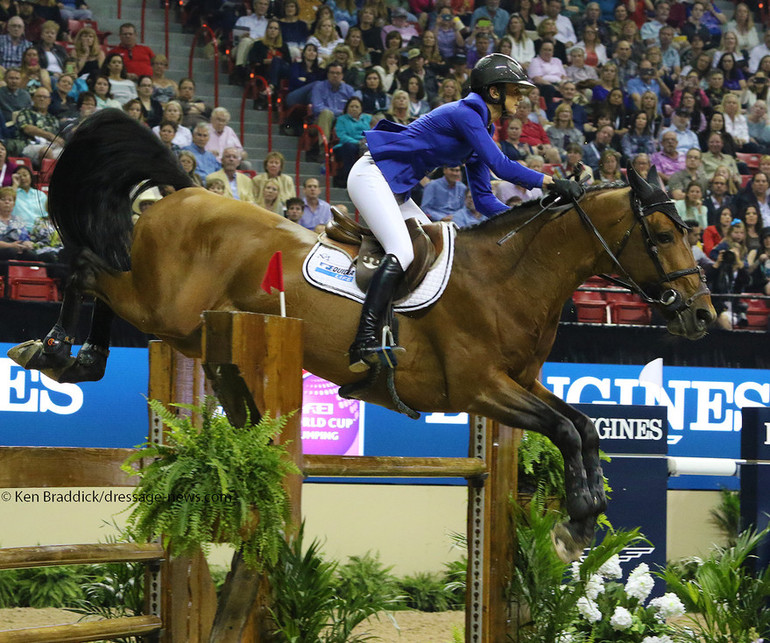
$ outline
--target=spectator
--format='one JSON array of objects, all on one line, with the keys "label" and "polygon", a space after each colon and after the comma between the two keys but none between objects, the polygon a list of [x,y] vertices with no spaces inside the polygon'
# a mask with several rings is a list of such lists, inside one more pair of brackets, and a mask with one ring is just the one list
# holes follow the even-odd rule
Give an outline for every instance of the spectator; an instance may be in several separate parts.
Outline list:
[{"label": "spectator", "polygon": [[121,104],[113,98],[111,91],[111,83],[108,77],[103,75],[89,78],[90,87],[97,101],[97,109],[114,108],[121,109]]},{"label": "spectator", "polygon": [[[175,129],[175,133],[172,143],[182,149],[187,147],[192,144],[192,133],[190,129],[182,125],[182,107],[179,102],[171,100],[167,102],[163,107],[163,116],[162,121],[172,123]],[[151,129],[158,135],[160,128],[156,126]]]},{"label": "spectator", "polygon": [[448,60],[458,53],[464,50],[465,44],[461,34],[463,27],[463,23],[455,19],[452,9],[448,6],[444,6],[439,10],[434,31],[436,38],[439,51],[444,60]]},{"label": "spectator", "polygon": [[[376,24],[376,13],[372,7],[366,5],[359,11],[359,27],[361,31],[363,43],[370,53],[373,62],[376,64],[380,62],[380,56],[383,50],[383,42],[382,38],[381,27]],[[439,40],[439,47],[441,45]]]},{"label": "spectator", "polygon": [[770,54],[770,29],[765,29],[763,36],[763,43],[755,46],[751,49],[749,58],[748,71],[753,74],[758,70],[762,59]]},{"label": "spectator", "polygon": [[392,31],[383,35],[383,37],[385,42],[384,46],[386,50],[392,49],[396,50],[400,53],[405,50],[405,45],[401,33],[397,31]]},{"label": "spectator", "polygon": [[574,82],[579,90],[586,91],[590,95],[592,88],[599,83],[599,78],[595,68],[585,64],[585,49],[578,45],[569,50],[571,64],[564,69],[568,80]]},{"label": "spectator", "polygon": [[583,147],[576,143],[571,143],[566,146],[566,163],[555,167],[553,171],[553,175],[554,179],[570,179],[575,173],[580,163],[581,171],[579,177],[579,181],[585,185],[589,185],[594,182],[593,173],[591,169],[582,162],[583,154]]},{"label": "spectator", "polygon": [[760,235],[762,246],[755,254],[755,258],[750,269],[753,267],[750,289],[751,292],[759,292],[770,296],[770,227],[763,227]]},{"label": "spectator", "polygon": [[207,181],[212,178],[217,178],[223,181],[224,185],[224,195],[239,200],[250,203],[257,203],[257,197],[252,180],[246,174],[236,171],[241,162],[241,157],[242,149],[234,147],[226,147],[223,151],[221,158],[222,168],[206,177]]},{"label": "spectator", "polygon": [[468,51],[466,55],[468,66],[473,67],[482,58],[490,53],[491,53],[493,41],[490,35],[482,32],[477,34],[473,40],[473,47],[468,46]]},{"label": "spectator", "polygon": [[516,114],[522,124],[522,129],[520,138],[520,142],[530,145],[534,151],[543,156],[551,163],[558,164],[561,159],[558,151],[551,144],[551,142],[545,130],[539,122],[532,121],[529,116],[532,109],[532,104],[528,98],[522,98],[518,104]]},{"label": "spectator", "polygon": [[534,4],[533,0],[520,0],[518,14],[523,19],[525,31],[536,32],[539,25],[536,25],[534,18]]},{"label": "spectator", "polygon": [[319,198],[320,192],[320,187],[318,179],[312,177],[306,179],[304,183],[304,204],[303,215],[298,223],[307,229],[314,230],[319,233],[323,231],[326,224],[331,218],[331,212],[329,203]]},{"label": "spectator", "polygon": [[[372,66],[372,57],[364,43],[361,29],[355,25],[349,29],[345,39],[345,46],[349,48],[351,56],[350,63],[350,67],[359,71],[359,73],[363,78],[364,71]],[[424,33],[422,41],[424,54],[428,60],[426,52],[431,51],[430,57],[431,63],[435,62],[444,65],[436,46],[435,37],[431,32],[432,44],[428,45],[429,40]]]},{"label": "spectator", "polygon": [[0,88],[0,107],[4,123],[14,119],[14,114],[25,108],[31,107],[32,101],[29,92],[21,87],[22,79],[20,70],[16,68],[11,68],[6,71],[5,78],[6,85]]},{"label": "spectator", "polygon": [[58,5],[61,15],[64,20],[93,20],[93,12],[88,8],[86,3],[81,0],[58,0]]},{"label": "spectator", "polygon": [[688,40],[689,47],[683,46],[680,52],[680,59],[683,70],[690,71],[698,58],[705,53],[705,40],[699,34],[693,34]]},{"label": "spectator", "polygon": [[763,227],[763,220],[758,210],[755,206],[750,204],[745,207],[739,214],[739,218],[743,221],[746,227],[746,238],[745,242],[749,252],[753,251],[760,251],[762,248],[761,231]]},{"label": "spectator", "polygon": [[669,177],[667,185],[669,193],[673,199],[684,199],[686,187],[692,182],[696,182],[701,186],[702,194],[706,195],[709,184],[709,181],[701,166],[701,152],[697,149],[690,149],[685,156],[685,168],[673,174]]},{"label": "spectator", "polygon": [[181,148],[173,142],[179,127],[177,123],[163,120],[158,127],[157,135],[164,144],[177,156]]},{"label": "spectator", "polygon": [[178,86],[176,82],[171,79],[164,77],[169,65],[168,60],[164,55],[157,54],[152,60],[152,67],[153,73],[152,77],[153,85],[153,89],[152,98],[156,100],[163,105],[170,101],[178,99]]},{"label": "spectator", "polygon": [[[708,284],[713,294],[738,294],[744,292],[748,287],[751,281],[746,260],[747,251],[744,243],[745,235],[745,226],[740,220],[734,220],[730,226],[725,237],[708,255],[715,260]],[[713,301],[717,310],[717,326],[730,331],[733,327],[746,325],[745,308],[746,304],[737,300],[714,297]]]},{"label": "spectator", "polygon": [[754,206],[764,220],[770,220],[770,200],[767,193],[770,188],[770,184],[766,175],[761,172],[757,172],[752,178],[750,182],[739,192],[734,201],[734,208],[737,213],[741,213],[745,211],[748,206]]},{"label": "spectator", "polygon": [[617,136],[622,137],[628,130],[631,123],[632,125],[630,116],[626,110],[626,97],[622,89],[618,88],[614,88],[609,93],[604,101],[599,105],[595,105],[594,109],[597,114],[606,114],[614,128]]},{"label": "spectator", "polygon": [[703,204],[703,193],[700,185],[696,182],[691,182],[687,187],[684,199],[676,200],[675,203],[676,209],[682,219],[692,219],[698,222],[698,225],[704,228],[708,225],[708,218],[707,209]]},{"label": "spectator", "polygon": [[640,36],[646,45],[659,44],[659,32],[667,23],[671,6],[666,0],[661,0],[655,4],[655,15],[653,19],[646,22],[642,26],[640,30]]},{"label": "spectator", "polygon": [[705,100],[708,105],[708,100],[700,89],[694,90],[687,89],[681,92],[678,106],[691,114],[690,121],[690,128],[694,131],[699,133],[705,129],[706,125],[706,120],[701,107],[701,100]]},{"label": "spectator", "polygon": [[269,5],[269,0],[254,0],[253,5],[253,12],[240,17],[236,22],[233,29],[233,33],[234,41],[237,40],[235,51],[235,65],[242,68],[246,63],[248,54],[254,42],[262,38],[265,34],[268,22],[267,16]]},{"label": "spectator", "polygon": [[238,136],[235,132],[228,124],[231,118],[229,111],[223,107],[215,107],[211,114],[211,121],[208,126],[209,132],[209,140],[205,148],[214,155],[220,161],[225,149],[231,147],[240,150],[240,158],[245,159],[243,146]]},{"label": "spectator", "polygon": [[19,219],[29,231],[31,230],[38,218],[47,216],[47,195],[43,192],[33,187],[33,179],[31,171],[25,166],[18,166],[14,172],[13,177],[13,185],[17,188],[16,199],[13,211],[13,216]]},{"label": "spectator", "polygon": [[723,153],[724,144],[722,134],[713,131],[708,138],[708,151],[702,155],[702,162],[704,169],[707,174],[713,174],[717,167],[723,165],[727,166],[729,170],[731,178],[736,182],[740,182],[740,175],[735,158]]},{"label": "spectator", "polygon": [[583,38],[574,46],[582,48],[585,53],[585,64],[591,67],[601,66],[607,62],[607,54],[605,46],[599,39],[599,31],[597,27],[590,25],[585,28],[583,34]]},{"label": "spectator", "polygon": [[308,39],[307,43],[315,45],[318,51],[319,56],[322,60],[330,56],[337,45],[345,43],[335,29],[334,23],[332,19],[327,18],[319,21],[316,29],[312,36]]},{"label": "spectator", "polygon": [[528,71],[528,75],[537,86],[545,99],[547,107],[551,105],[558,94],[558,90],[556,86],[567,79],[563,64],[559,59],[554,57],[554,49],[552,43],[545,41],[541,45],[539,54],[531,61]]},{"label": "spectator", "polygon": [[105,60],[105,54],[99,45],[97,34],[93,28],[89,27],[83,27],[77,33],[74,40],[75,73],[78,78],[91,75],[99,72]]},{"label": "spectator", "polygon": [[593,86],[591,100],[595,104],[604,101],[612,90],[621,88],[618,79],[618,67],[612,62],[607,62],[601,69],[599,75],[599,82]]},{"label": "spectator", "polygon": [[331,56],[327,61],[327,67],[330,62],[335,62],[341,65],[343,69],[343,81],[354,88],[359,88],[363,81],[363,71],[360,67],[353,65],[353,57],[351,49],[346,44],[341,44],[336,46]]},{"label": "spectator", "polygon": [[304,207],[304,200],[297,197],[292,197],[285,202],[286,212],[286,218],[295,223],[299,223],[303,215]]},{"label": "spectator", "polygon": [[692,250],[694,258],[698,266],[706,272],[712,268],[714,262],[703,252],[702,245],[700,240],[703,228],[694,220],[686,220],[685,222],[689,229],[687,232],[687,238]]},{"label": "spectator", "polygon": [[446,78],[441,84],[439,91],[439,95],[433,105],[434,108],[438,106],[459,100],[461,97],[461,91],[459,86],[453,78]]},{"label": "spectator", "polygon": [[[715,70],[721,70],[723,73],[723,90],[741,93],[746,89],[747,85],[743,72],[739,68],[736,63],[736,59],[734,55],[730,53],[724,53],[720,59]],[[716,105],[719,101],[712,99],[711,95],[707,93],[712,103]]]},{"label": "spectator", "polygon": [[461,87],[467,82],[469,81],[469,71],[467,65],[467,60],[464,54],[458,54],[448,61],[450,66],[450,71],[447,77],[453,78]]},{"label": "spectator", "polygon": [[182,124],[189,129],[200,123],[207,123],[211,113],[211,109],[201,100],[195,97],[195,82],[190,78],[183,78],[179,83],[179,97],[178,101],[182,108],[183,114]]},{"label": "spectator", "polygon": [[311,101],[314,118],[326,137],[330,141],[331,130],[334,119],[341,115],[347,102],[353,95],[354,89],[342,81],[343,71],[341,66],[337,63],[331,63],[327,68],[327,80],[316,82],[311,92]]},{"label": "spectator", "polygon": [[577,16],[575,20],[577,38],[582,39],[585,28],[589,26],[596,28],[598,31],[599,40],[604,44],[610,43],[610,35],[608,25],[601,19],[601,9],[598,2],[590,2],[586,4],[585,11],[582,17]]},{"label": "spectator", "polygon": [[576,128],[573,118],[572,107],[568,104],[559,104],[556,108],[554,114],[554,124],[548,128],[547,133],[551,143],[555,147],[562,159],[566,158],[566,148],[572,143],[576,143],[580,145],[584,144],[584,136],[582,132]]},{"label": "spectator", "polygon": [[659,177],[667,184],[673,175],[686,169],[686,154],[688,155],[692,152],[697,152],[697,159],[700,160],[700,152],[697,148],[683,153],[678,150],[678,141],[677,132],[669,130],[663,133],[661,140],[662,150],[651,155],[651,162],[656,167]]},{"label": "spectator", "polygon": [[511,15],[504,9],[500,9],[500,0],[485,0],[485,4],[476,8],[471,17],[470,26],[472,29],[480,19],[484,19],[488,20],[492,23],[493,31],[498,38],[503,36]]},{"label": "spectator", "polygon": [[132,118],[146,125],[142,111],[142,106],[141,102],[137,99],[131,99],[122,106],[122,110],[128,115]]},{"label": "spectator", "polygon": [[702,3],[704,7],[704,11],[700,21],[703,26],[705,26],[711,36],[711,47],[718,47],[722,34],[723,27],[727,22],[727,18],[711,0],[707,0]]},{"label": "spectator", "polygon": [[76,103],[76,113],[69,117],[59,120],[64,130],[65,138],[67,141],[79,124],[95,112],[97,108],[97,100],[95,94],[90,91],[84,91],[79,94]]},{"label": "spectator", "polygon": [[[339,142],[334,147],[334,155],[341,164],[341,167],[334,179],[334,187],[346,188],[348,175],[353,165],[362,154],[366,144],[364,132],[371,128],[371,115],[363,113],[362,102],[356,95],[348,100],[343,113],[337,120],[335,124],[335,131]],[[419,82],[418,78],[412,78],[409,82]]]},{"label": "spectator", "polygon": [[[510,207],[542,197],[543,192],[541,188],[526,189],[525,187],[503,180],[496,183],[493,187],[493,193],[498,199]],[[534,154],[528,156],[524,164],[529,168],[536,171],[541,172],[545,161],[541,155]]]},{"label": "spectator", "polygon": [[112,97],[119,102],[121,106],[131,99],[137,98],[137,94],[136,85],[134,81],[128,78],[123,56],[118,53],[110,53],[106,58],[101,70],[102,75],[107,76],[110,82]]},{"label": "spectator", "polygon": [[365,76],[363,88],[355,92],[355,96],[361,97],[363,112],[372,115],[386,112],[388,108],[390,100],[389,96],[385,93],[381,77],[379,73],[373,69],[370,69]]},{"label": "spectator", "polygon": [[381,31],[384,45],[386,49],[389,48],[387,42],[387,37],[389,33],[394,31],[400,34],[404,45],[409,46],[411,40],[419,38],[419,33],[415,27],[407,22],[408,12],[400,7],[396,7],[391,10],[391,19],[392,23],[383,27]]},{"label": "spectator", "polygon": [[616,182],[622,180],[622,175],[620,171],[620,155],[614,150],[610,148],[606,148],[601,154],[599,161],[598,173],[595,178],[597,182]]},{"label": "spectator", "polygon": [[548,0],[545,13],[545,18],[553,20],[557,28],[556,39],[564,44],[568,48],[576,44],[577,38],[572,23],[569,18],[561,14],[563,7],[561,0]]},{"label": "spectator", "polygon": [[715,34],[715,42],[713,41],[711,32],[703,23],[703,17],[705,13],[705,3],[699,0],[692,4],[689,17],[681,29],[681,33],[690,41],[696,36],[700,37],[709,48],[718,46],[720,34]]},{"label": "spectator", "polygon": [[456,215],[460,215],[465,208],[465,196],[467,189],[466,185],[462,183],[462,171],[459,166],[451,167],[446,165],[443,169],[443,177],[431,181],[425,186],[420,207],[432,221],[452,221]]},{"label": "spectator", "polygon": [[197,171],[197,163],[196,156],[191,152],[187,150],[181,150],[178,155],[179,161],[181,166],[196,186],[203,187],[204,185],[201,176]]},{"label": "spectator", "polygon": [[708,147],[708,140],[711,134],[716,132],[722,134],[723,140],[723,152],[733,157],[737,151],[737,146],[731,135],[725,130],[725,119],[724,114],[720,111],[714,111],[711,115],[708,120],[706,129],[698,135],[699,144],[702,151],[707,151]]},{"label": "spectator", "polygon": [[[647,116],[644,111],[638,111],[632,115],[631,126],[621,139],[621,146],[624,157],[628,162],[638,154],[645,154],[652,155],[655,149],[654,142],[649,129]],[[673,139],[676,140],[675,134]]]},{"label": "spectator", "polygon": [[153,92],[153,79],[149,76],[140,76],[137,83],[137,88],[138,100],[140,107],[142,119],[149,127],[154,127],[159,125],[163,117],[163,108],[160,102],[152,98]]},{"label": "spectator", "polygon": [[0,260],[6,261],[11,260],[34,261],[38,260],[38,256],[34,251],[34,243],[30,240],[28,231],[21,221],[12,214],[15,205],[16,191],[13,187],[1,187],[0,192]]},{"label": "spectator", "polygon": [[281,34],[284,43],[288,46],[291,56],[290,60],[295,60],[301,58],[301,52],[307,41],[310,34],[307,23],[300,19],[299,15],[300,9],[298,0],[287,0],[283,3],[284,11],[284,15],[280,22]]},{"label": "spectator", "polygon": [[[253,44],[248,54],[248,62],[251,69],[255,74],[266,79],[269,85],[269,91],[274,92],[280,81],[280,78],[285,76],[291,61],[291,57],[288,46],[283,42],[279,21],[275,19],[270,19],[264,35]],[[266,107],[267,102],[265,98],[262,108]]]},{"label": "spectator", "polygon": [[22,110],[18,115],[16,121],[18,136],[24,143],[22,155],[31,159],[34,166],[39,168],[42,158],[56,159],[62,153],[63,140],[58,136],[59,124],[55,116],[47,112],[51,99],[49,91],[42,87],[35,91],[32,97],[33,107]]},{"label": "spectator", "polygon": [[759,150],[765,154],[770,150],[770,127],[767,123],[767,115],[768,109],[766,101],[757,101],[751,106],[747,120],[747,127],[751,141],[757,144]]},{"label": "spectator", "polygon": [[273,179],[268,179],[265,183],[257,199],[257,205],[273,213],[283,216],[284,205],[279,196],[279,187],[277,181]]},{"label": "spectator", "polygon": [[706,254],[710,256],[714,248],[726,238],[734,217],[733,209],[729,206],[722,206],[718,211],[717,217],[713,217],[718,223],[709,226],[704,229],[703,236],[703,249]]},{"label": "spectator", "polygon": [[404,90],[397,90],[393,95],[391,102],[389,111],[385,113],[384,118],[392,122],[404,125],[408,125],[411,121],[409,113],[409,95]]},{"label": "spectator", "polygon": [[638,67],[638,77],[628,81],[627,90],[637,107],[641,108],[641,97],[645,92],[650,91],[654,93],[658,99],[659,106],[662,98],[667,98],[671,96],[671,91],[666,83],[662,80],[660,71],[653,68],[652,63],[648,60],[643,60]]},{"label": "spectator", "polygon": [[604,125],[597,131],[595,140],[583,146],[583,152],[584,162],[593,170],[595,178],[599,168],[599,163],[601,156],[607,149],[611,149],[610,147],[614,133],[614,128],[610,125]]},{"label": "spectator", "polygon": [[513,14],[510,18],[506,33],[506,37],[510,38],[512,46],[510,55],[522,65],[526,69],[535,55],[534,42],[530,39],[525,30],[524,22],[521,16],[517,14]]},{"label": "spectator", "polygon": [[537,30],[538,38],[534,44],[536,56],[539,52],[544,42],[551,42],[553,46],[553,56],[558,59],[564,64],[567,64],[566,48],[563,42],[556,39],[557,29],[555,22],[549,18],[546,18],[538,25]]},{"label": "spectator", "polygon": [[203,181],[207,176],[221,169],[221,164],[213,154],[206,149],[210,137],[208,124],[204,123],[200,123],[194,128],[192,133],[193,143],[184,149],[189,152],[195,157],[196,165],[196,172]]},{"label": "spectator", "polygon": [[662,190],[666,189],[659,177],[650,175],[652,167],[649,154],[641,153],[634,156],[631,161],[631,165],[638,174],[649,183],[658,187]]},{"label": "spectator", "polygon": [[23,19],[17,15],[9,19],[7,23],[7,33],[0,36],[0,66],[7,69],[13,67],[17,68],[21,66],[23,53],[29,48],[33,46],[33,43],[25,38],[25,27]]},{"label": "spectator", "polygon": [[[629,81],[638,75],[637,69],[638,69],[637,63],[632,58],[632,49],[630,41],[622,40],[617,43],[614,52],[614,56],[610,61],[616,68],[616,82],[625,87]],[[602,73],[599,78],[602,79]]]},{"label": "spectator", "polygon": [[8,152],[5,144],[0,140],[0,187],[4,187],[11,186],[13,182],[13,175],[17,167],[15,163],[8,160]]},{"label": "spectator", "polygon": [[152,61],[154,54],[151,48],[141,44],[137,44],[137,35],[135,26],[130,23],[123,23],[119,29],[119,33],[120,45],[108,52],[108,59],[114,53],[119,54],[123,60],[126,74],[128,79],[135,80],[142,75],[152,76],[153,72],[152,65]]},{"label": "spectator", "polygon": [[724,121],[726,131],[732,136],[733,140],[740,151],[745,152],[758,152],[758,146],[750,141],[747,118],[741,113],[741,107],[739,99],[736,94],[730,93],[724,97],[721,105]]},{"label": "spectator", "polygon": [[263,162],[264,172],[256,175],[253,180],[256,194],[260,193],[265,182],[269,179],[275,179],[279,185],[279,197],[281,201],[288,202],[292,197],[296,195],[296,189],[294,181],[291,175],[283,173],[285,163],[285,159],[281,153],[276,151],[272,151],[267,154]]},{"label": "spectator", "polygon": [[205,188],[209,191],[221,196],[226,196],[226,187],[224,181],[220,178],[213,177],[213,175],[211,175],[205,179]]},{"label": "spectator", "polygon": [[522,143],[520,139],[522,131],[522,122],[518,117],[514,117],[509,120],[506,132],[506,138],[501,144],[501,149],[506,156],[512,160],[523,160],[532,153],[532,149],[530,145],[526,143]]},{"label": "spectator", "polygon": [[[711,178],[710,185],[710,189],[706,197],[706,205],[708,212],[708,218],[709,222],[718,222],[722,213],[726,208],[730,210],[730,217],[725,226],[732,220],[732,211],[731,206],[733,198],[728,192],[728,179],[720,175],[715,175]],[[708,253],[710,250],[723,236],[718,227],[714,231],[720,233],[715,236],[712,235],[712,240],[716,239],[706,251]],[[705,229],[704,231],[704,251],[706,242]]]},{"label": "spectator", "polygon": [[629,20],[623,25],[621,33],[621,38],[630,44],[631,52],[630,57],[635,63],[639,63],[644,57],[646,50],[646,46],[641,39],[639,29],[633,21]]},{"label": "spectator", "polygon": [[407,93],[409,96],[409,113],[410,119],[415,120],[421,116],[428,113],[431,109],[427,100],[425,100],[425,93],[422,82],[418,76],[410,76],[406,83]]},{"label": "spectator", "polygon": [[314,82],[325,79],[325,72],[320,66],[318,60],[318,51],[315,45],[307,43],[303,49],[300,61],[292,62],[288,70],[288,86],[289,92],[285,103],[289,106],[308,103]]},{"label": "spectator", "polygon": [[686,154],[687,150],[699,147],[698,137],[690,128],[690,113],[680,108],[674,112],[672,119],[672,125],[662,131],[661,136],[666,132],[671,131],[675,133],[677,137],[677,151],[682,154]]},{"label": "spectator", "polygon": [[453,215],[452,220],[459,228],[465,228],[470,227],[484,220],[484,216],[477,210],[473,201],[472,194],[469,188],[466,188],[464,208]]},{"label": "spectator", "polygon": [[358,9],[355,0],[327,0],[326,5],[330,7],[333,11],[334,20],[340,30],[343,37],[347,35],[349,28],[357,22],[357,13]]},{"label": "spectator", "polygon": [[408,80],[414,76],[418,77],[422,83],[428,102],[435,100],[438,92],[438,82],[435,73],[425,66],[425,59],[419,49],[415,48],[409,50],[407,55],[408,61],[408,68],[399,74],[398,79],[400,88],[408,90]]},{"label": "spectator", "polygon": [[682,67],[679,52],[673,44],[676,34],[675,29],[668,24],[659,31],[660,50],[663,66],[667,74],[672,78],[676,78],[680,75]]},{"label": "spectator", "polygon": [[41,57],[40,62],[40,66],[46,70],[54,78],[58,78],[65,70],[67,63],[69,57],[65,48],[56,42],[57,37],[60,27],[56,22],[48,20],[41,26],[41,37],[37,45]]},{"label": "spectator", "polygon": [[30,47],[24,52],[20,69],[22,78],[21,81],[22,85],[29,92],[34,92],[35,89],[42,86],[51,91],[51,78],[48,72],[40,66],[40,55],[37,47]]}]

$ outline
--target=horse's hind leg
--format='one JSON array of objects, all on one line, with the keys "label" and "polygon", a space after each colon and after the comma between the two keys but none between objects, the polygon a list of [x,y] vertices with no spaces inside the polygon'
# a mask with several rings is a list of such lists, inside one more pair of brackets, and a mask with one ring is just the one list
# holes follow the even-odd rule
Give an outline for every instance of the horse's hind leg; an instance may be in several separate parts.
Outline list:
[{"label": "horse's hind leg", "polygon": [[8,351],[8,356],[14,361],[23,367],[30,370],[38,370],[57,381],[62,371],[72,365],[75,361],[71,354],[71,348],[82,301],[82,294],[75,284],[73,279],[69,278],[66,283],[58,319],[56,323],[43,340],[31,340],[15,346]]},{"label": "horse's hind leg", "polygon": [[88,337],[81,347],[73,363],[63,370],[60,375],[58,381],[70,383],[89,381],[98,381],[103,377],[109,352],[111,330],[114,313],[104,302],[97,298],[94,302],[91,325]]},{"label": "horse's hind leg", "polygon": [[583,449],[581,435],[571,420],[534,394],[504,375],[496,381],[497,387],[485,389],[486,397],[473,404],[473,410],[510,426],[539,432],[549,438],[560,451],[564,459],[566,498],[566,508],[571,520],[557,529],[554,534],[554,540],[559,556],[565,560],[576,560],[593,538],[597,508],[588,485],[582,454]]}]

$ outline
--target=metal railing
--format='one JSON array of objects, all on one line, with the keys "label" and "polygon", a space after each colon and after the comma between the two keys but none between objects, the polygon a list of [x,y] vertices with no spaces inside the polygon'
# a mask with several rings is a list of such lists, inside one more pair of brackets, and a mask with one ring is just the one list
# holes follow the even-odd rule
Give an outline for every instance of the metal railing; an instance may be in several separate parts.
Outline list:
[{"label": "metal railing", "polygon": [[317,124],[303,123],[303,132],[299,139],[297,149],[297,153],[295,161],[295,183],[297,191],[297,195],[299,198],[300,174],[300,169],[301,153],[305,150],[306,142],[310,141],[310,131],[315,129],[318,133],[318,140],[323,143],[325,171],[325,197],[327,202],[330,201],[330,150],[328,141],[324,132]]},{"label": "metal railing", "polygon": [[241,143],[245,146],[245,114],[246,104],[248,100],[257,100],[259,97],[259,90],[258,85],[265,90],[267,97],[267,152],[272,152],[273,104],[273,96],[269,89],[269,84],[265,78],[251,72],[245,85],[241,101],[240,118],[240,137]]},{"label": "metal railing", "polygon": [[193,79],[193,60],[196,46],[201,35],[208,35],[213,46],[214,76],[214,106],[219,106],[219,43],[215,33],[208,25],[204,23],[195,34],[192,41],[189,57],[188,70],[188,77]]}]

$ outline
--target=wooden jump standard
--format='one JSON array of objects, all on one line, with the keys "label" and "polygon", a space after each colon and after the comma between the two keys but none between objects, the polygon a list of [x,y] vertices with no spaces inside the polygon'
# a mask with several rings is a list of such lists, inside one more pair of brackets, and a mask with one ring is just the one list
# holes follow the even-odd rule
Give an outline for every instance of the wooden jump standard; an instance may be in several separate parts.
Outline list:
[{"label": "wooden jump standard", "polygon": [[[468,479],[468,564],[466,617],[466,643],[480,643],[505,640],[510,614],[504,594],[512,573],[513,538],[509,499],[515,495],[517,431],[476,416],[472,418],[469,458],[302,456],[300,414],[295,414],[279,439],[289,442],[290,454],[306,476],[343,477],[460,477]],[[32,643],[96,640],[116,636],[143,635],[165,643],[265,641],[263,603],[256,598],[258,582],[247,574],[240,580],[254,591],[220,600],[220,611],[215,618],[216,600],[205,557],[169,560],[159,545],[120,545],[74,545],[0,549],[0,569],[29,566],[102,562],[150,561],[145,586],[147,615],[99,622],[0,632],[0,643],[23,641]],[[300,320],[248,313],[208,312],[204,314],[203,359],[188,359],[161,342],[151,342],[149,397],[166,402],[196,403],[209,389],[205,375],[215,380],[216,393],[236,424],[245,403],[253,414],[263,408],[278,416],[302,407],[302,340]],[[131,449],[81,449],[0,447],[0,488],[60,486],[134,486],[119,467]],[[292,497],[294,520],[301,521],[301,477],[286,482]],[[164,433],[161,421],[150,414],[150,441],[161,441]],[[222,603],[238,609],[222,615]]]}]

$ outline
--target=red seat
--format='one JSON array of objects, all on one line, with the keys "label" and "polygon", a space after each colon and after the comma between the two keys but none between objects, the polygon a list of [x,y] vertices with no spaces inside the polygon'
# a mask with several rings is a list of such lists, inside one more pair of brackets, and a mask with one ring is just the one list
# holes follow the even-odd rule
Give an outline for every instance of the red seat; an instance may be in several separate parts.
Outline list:
[{"label": "red seat", "polygon": [[643,303],[640,297],[634,293],[626,292],[609,292],[605,293],[605,297],[608,303]]},{"label": "red seat", "polygon": [[752,175],[740,175],[741,181],[741,188],[745,188],[749,181],[753,178]]},{"label": "red seat", "polygon": [[26,157],[9,157],[9,161],[14,163],[15,165],[20,166],[22,165],[26,167],[31,171],[33,171],[33,168],[31,159]]},{"label": "red seat", "polygon": [[39,187],[41,185],[47,185],[50,183],[51,175],[56,164],[56,159],[52,159],[44,158],[41,162],[41,169],[38,178]]},{"label": "red seat", "polygon": [[589,291],[575,291],[572,297],[576,308],[578,321],[588,323],[606,323],[606,303],[602,297],[602,293]]},{"label": "red seat", "polygon": [[8,270],[8,281],[11,299],[34,301],[59,301],[58,289],[55,280],[48,277],[46,268],[42,265],[28,262],[10,262]]},{"label": "red seat", "polygon": [[617,324],[627,324],[646,325],[651,322],[652,312],[650,306],[643,302],[625,301],[617,301],[609,304],[611,322]]},{"label": "red seat", "polygon": [[236,170],[240,173],[244,174],[250,178],[252,178],[256,177],[257,173],[255,170]]},{"label": "red seat", "polygon": [[770,301],[761,299],[746,298],[740,301],[745,302],[748,306],[746,313],[748,324],[745,328],[751,330],[768,330],[768,317],[770,317]]},{"label": "red seat", "polygon": [[738,151],[735,155],[737,160],[742,162],[746,164],[750,170],[753,176],[758,170],[760,161],[762,155],[757,153],[740,153]]},{"label": "red seat", "polygon": [[557,167],[562,167],[558,164],[546,164],[548,163],[544,164],[542,168],[542,172],[549,175],[553,175],[554,171]]}]

